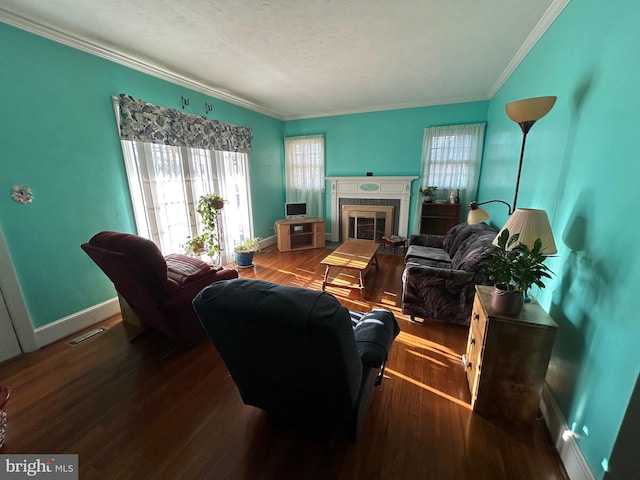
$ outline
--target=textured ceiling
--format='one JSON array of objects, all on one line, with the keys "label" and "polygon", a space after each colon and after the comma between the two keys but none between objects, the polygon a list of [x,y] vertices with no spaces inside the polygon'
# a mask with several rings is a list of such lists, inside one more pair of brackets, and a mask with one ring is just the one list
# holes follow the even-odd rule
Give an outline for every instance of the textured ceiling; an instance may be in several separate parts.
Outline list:
[{"label": "textured ceiling", "polygon": [[569,0],[398,0],[393,2],[377,0],[59,0],[0,0],[0,20],[148,72],[211,95],[280,118],[287,119],[482,100],[491,96],[566,4]]}]

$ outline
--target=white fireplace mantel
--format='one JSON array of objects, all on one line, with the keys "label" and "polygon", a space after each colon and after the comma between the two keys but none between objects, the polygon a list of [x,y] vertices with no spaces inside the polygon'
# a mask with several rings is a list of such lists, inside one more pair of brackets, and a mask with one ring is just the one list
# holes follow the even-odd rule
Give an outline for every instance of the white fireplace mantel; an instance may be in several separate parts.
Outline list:
[{"label": "white fireplace mantel", "polygon": [[398,235],[406,237],[409,223],[409,210],[411,194],[411,182],[420,177],[416,176],[347,176],[343,177],[324,177],[330,184],[331,203],[330,220],[331,229],[330,238],[334,241],[338,241],[340,214],[339,210],[340,198],[388,199],[400,200],[399,223]]}]

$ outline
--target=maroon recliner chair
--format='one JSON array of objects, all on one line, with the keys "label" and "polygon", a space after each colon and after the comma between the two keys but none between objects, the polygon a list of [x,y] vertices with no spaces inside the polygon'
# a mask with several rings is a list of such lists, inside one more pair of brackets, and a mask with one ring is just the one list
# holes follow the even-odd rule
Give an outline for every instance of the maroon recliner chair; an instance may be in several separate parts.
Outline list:
[{"label": "maroon recliner chair", "polygon": [[174,254],[164,257],[156,244],[151,240],[132,234],[110,231],[102,231],[80,246],[112,281],[116,290],[139,319],[141,326],[155,329],[168,336],[187,343],[194,343],[206,338],[206,334],[192,306],[192,300],[200,290],[212,283],[221,280],[238,278],[237,270],[227,268],[217,269],[213,268],[201,260],[178,254]]}]

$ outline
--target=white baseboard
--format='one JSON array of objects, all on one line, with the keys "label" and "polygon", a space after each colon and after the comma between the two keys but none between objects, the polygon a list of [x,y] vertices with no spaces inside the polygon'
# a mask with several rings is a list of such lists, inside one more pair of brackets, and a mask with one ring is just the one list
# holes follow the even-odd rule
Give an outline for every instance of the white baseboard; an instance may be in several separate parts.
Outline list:
[{"label": "white baseboard", "polygon": [[36,340],[39,348],[54,342],[120,313],[120,306],[117,298],[113,298],[89,308],[60,319],[41,327],[35,329]]},{"label": "white baseboard", "polygon": [[265,248],[271,245],[273,245],[277,243],[277,238],[276,234],[271,236],[263,239],[259,241],[260,248]]},{"label": "white baseboard", "polygon": [[545,384],[543,390],[540,406],[543,416],[555,446],[559,454],[568,476],[572,480],[596,480],[578,445],[575,436],[571,434],[566,433],[571,431],[559,407],[547,385]]}]

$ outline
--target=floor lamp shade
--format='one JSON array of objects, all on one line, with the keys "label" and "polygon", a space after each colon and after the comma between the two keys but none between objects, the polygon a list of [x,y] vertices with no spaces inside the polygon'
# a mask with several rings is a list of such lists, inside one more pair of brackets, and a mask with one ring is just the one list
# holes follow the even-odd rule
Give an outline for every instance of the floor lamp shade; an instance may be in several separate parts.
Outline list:
[{"label": "floor lamp shade", "polygon": [[522,125],[524,123],[531,122],[531,126],[536,121],[540,119],[548,113],[555,104],[557,97],[555,96],[543,96],[516,101],[505,104],[505,110],[508,117],[515,122]]},{"label": "floor lamp shade", "polygon": [[535,209],[516,209],[496,237],[493,243],[497,246],[497,240],[503,230],[508,229],[510,236],[519,232],[519,242],[533,248],[535,240],[539,238],[542,243],[542,252],[546,255],[550,255],[558,253],[546,211]]}]

